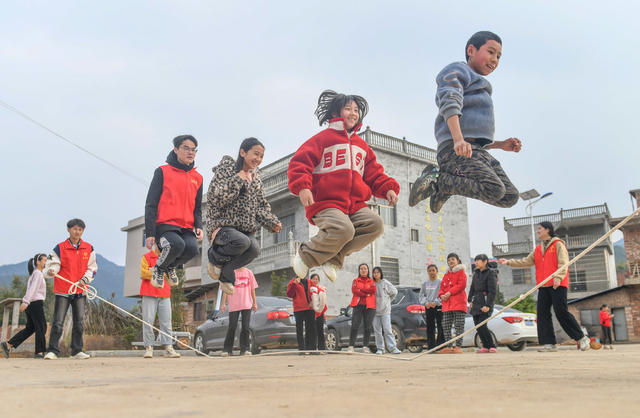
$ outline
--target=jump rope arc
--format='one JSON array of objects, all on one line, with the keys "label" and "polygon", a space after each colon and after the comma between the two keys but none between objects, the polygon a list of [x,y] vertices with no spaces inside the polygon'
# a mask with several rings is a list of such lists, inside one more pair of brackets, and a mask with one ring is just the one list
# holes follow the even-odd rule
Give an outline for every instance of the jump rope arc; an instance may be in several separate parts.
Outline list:
[{"label": "jump rope arc", "polygon": [[136,316],[103,298],[98,295],[97,291],[94,287],[87,285],[82,286],[77,282],[74,283],[58,274],[55,274],[56,277],[72,285],[67,293],[74,295],[79,288],[85,291],[88,299],[92,300],[96,298],[105,303],[115,308],[121,312],[150,327],[165,336],[169,337],[172,341],[176,342],[180,345],[189,349],[201,355],[212,359],[213,357],[195,348],[180,341],[173,336],[157,328],[153,325]]}]

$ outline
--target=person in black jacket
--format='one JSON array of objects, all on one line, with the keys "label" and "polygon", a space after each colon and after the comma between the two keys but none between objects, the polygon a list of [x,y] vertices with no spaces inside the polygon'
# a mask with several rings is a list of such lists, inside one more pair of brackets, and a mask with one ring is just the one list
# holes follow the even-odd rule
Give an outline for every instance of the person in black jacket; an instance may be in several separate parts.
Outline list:
[{"label": "person in black jacket", "polygon": [[[490,317],[492,312],[497,290],[497,280],[495,272],[487,267],[489,261],[487,255],[480,254],[475,257],[475,264],[476,268],[473,276],[468,298],[469,306],[469,311],[476,325]],[[486,323],[476,330],[482,342],[482,348],[477,351],[479,353],[497,353],[497,348]]]}]

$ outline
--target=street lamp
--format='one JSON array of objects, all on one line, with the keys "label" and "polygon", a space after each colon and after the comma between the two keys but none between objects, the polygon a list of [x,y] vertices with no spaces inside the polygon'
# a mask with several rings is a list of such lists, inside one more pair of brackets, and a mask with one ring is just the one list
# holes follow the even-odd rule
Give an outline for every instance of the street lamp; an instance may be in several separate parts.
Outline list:
[{"label": "street lamp", "polygon": [[533,219],[533,206],[540,201],[548,196],[552,195],[552,192],[547,192],[541,196],[535,189],[531,189],[531,190],[521,193],[520,196],[523,200],[530,200],[525,209],[528,212],[530,220],[532,237],[532,248],[535,249],[535,233]]}]

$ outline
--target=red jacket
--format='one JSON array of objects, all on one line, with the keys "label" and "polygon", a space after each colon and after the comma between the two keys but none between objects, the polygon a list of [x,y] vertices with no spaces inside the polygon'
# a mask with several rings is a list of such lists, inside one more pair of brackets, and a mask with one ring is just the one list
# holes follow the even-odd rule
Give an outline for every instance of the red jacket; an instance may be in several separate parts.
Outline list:
[{"label": "red jacket", "polygon": [[286,293],[288,297],[292,298],[294,312],[309,310],[311,310],[310,303],[310,296],[308,284],[308,279],[302,279],[299,284],[295,282],[295,279],[292,279],[288,284]]},{"label": "red jacket", "polygon": [[358,305],[365,305],[369,309],[376,309],[376,285],[374,280],[369,277],[359,277],[354,279],[352,285],[352,291],[353,297],[350,306],[354,307]]},{"label": "red jacket", "polygon": [[306,208],[306,216],[313,225],[312,217],[317,213],[328,208],[336,208],[347,214],[352,214],[365,207],[372,194],[380,198],[385,198],[388,190],[400,191],[399,183],[384,173],[384,169],[367,143],[354,132],[360,127],[358,126],[350,137],[344,128],[343,118],[335,118],[330,121],[328,128],[320,132],[304,143],[296,152],[289,163],[288,174],[288,183],[290,191],[297,196],[302,189],[311,189],[315,203]]},{"label": "red jacket", "polygon": [[171,289],[166,279],[163,288],[159,289],[153,286],[150,280],[152,275],[151,268],[156,265],[158,256],[154,251],[150,251],[141,257],[141,284],[139,292],[140,296],[148,296],[164,298],[170,297]]},{"label": "red jacket", "polygon": [[[68,280],[75,283],[86,276],[88,281],[92,281],[96,268],[90,268],[90,262],[95,265],[95,256],[93,246],[87,242],[80,240],[76,249],[68,239],[55,246],[54,251],[60,260],[60,269],[58,274]],[[67,294],[71,285],[70,283],[56,277],[54,280],[54,293]],[[78,287],[75,293],[80,294],[84,292]]]},{"label": "red jacket", "polygon": [[467,312],[467,297],[465,289],[466,289],[467,277],[465,271],[465,267],[463,264],[459,264],[445,274],[442,280],[438,296],[441,298],[443,294],[450,292],[452,296],[447,300],[442,300],[442,312],[453,311],[460,311]]},{"label": "red jacket", "polygon": [[[556,245],[559,243],[565,244],[561,240],[557,239],[550,243],[543,255],[542,247],[542,243],[536,247],[534,256],[536,275],[536,283],[538,284],[554,273],[559,267],[558,263],[557,250]],[[568,287],[569,281],[569,270],[568,268],[566,274],[559,286]]]},{"label": "red jacket", "polygon": [[600,321],[601,325],[608,327],[612,326],[611,325],[611,317],[609,313],[603,310],[601,310],[599,314]]},{"label": "red jacket", "polygon": [[188,171],[167,164],[160,167],[163,174],[163,185],[161,197],[158,203],[156,224],[168,224],[190,229],[194,228],[194,212],[196,205],[196,197],[202,184],[203,179],[201,174],[197,172],[194,168]]}]

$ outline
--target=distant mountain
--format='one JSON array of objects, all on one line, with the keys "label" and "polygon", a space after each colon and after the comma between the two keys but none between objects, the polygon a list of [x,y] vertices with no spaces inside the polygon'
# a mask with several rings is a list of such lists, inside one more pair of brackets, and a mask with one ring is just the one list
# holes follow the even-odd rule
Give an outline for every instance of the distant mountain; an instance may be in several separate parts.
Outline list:
[{"label": "distant mountain", "polygon": [[621,262],[625,262],[626,264],[626,255],[624,245],[624,241],[625,240],[621,239],[618,241],[613,243],[614,247],[615,263],[618,264]]},{"label": "distant mountain", "polygon": [[[134,306],[137,302],[135,298],[127,298],[123,296],[124,278],[124,267],[116,264],[110,261],[99,254],[97,254],[98,271],[92,284],[96,289],[101,297],[110,300],[113,293],[114,295],[114,302],[119,306],[127,310]],[[28,276],[27,265],[27,260],[19,263],[0,266],[0,285],[9,284],[15,275],[24,276]]]}]

